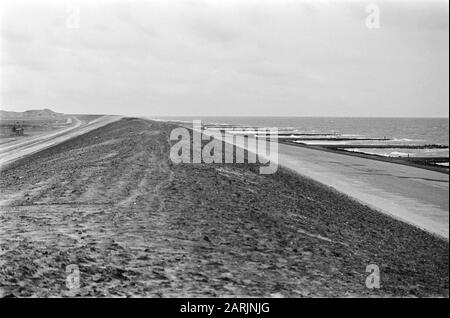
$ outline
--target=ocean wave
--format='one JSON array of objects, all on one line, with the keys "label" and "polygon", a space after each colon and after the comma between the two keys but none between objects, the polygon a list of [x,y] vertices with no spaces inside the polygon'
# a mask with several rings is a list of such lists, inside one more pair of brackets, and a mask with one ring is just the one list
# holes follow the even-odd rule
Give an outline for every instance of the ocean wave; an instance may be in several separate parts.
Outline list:
[{"label": "ocean wave", "polygon": [[391,141],[396,142],[423,142],[426,140],[417,139],[401,138],[397,138],[393,137],[395,138],[391,138]]},{"label": "ocean wave", "polygon": [[373,155],[377,155],[387,157],[413,157],[416,155],[413,153],[408,153],[396,151],[388,152],[383,152],[371,151],[364,148],[345,148],[344,150],[351,152],[356,152],[368,154]]},{"label": "ocean wave", "polygon": [[353,144],[351,142],[345,141],[338,141],[328,140],[324,141],[318,140],[298,140],[293,142],[308,144],[307,145],[347,145]]},{"label": "ocean wave", "polygon": [[449,151],[448,147],[447,149],[443,148],[433,148],[429,149],[424,149],[423,151],[427,153],[445,152],[449,152]]}]

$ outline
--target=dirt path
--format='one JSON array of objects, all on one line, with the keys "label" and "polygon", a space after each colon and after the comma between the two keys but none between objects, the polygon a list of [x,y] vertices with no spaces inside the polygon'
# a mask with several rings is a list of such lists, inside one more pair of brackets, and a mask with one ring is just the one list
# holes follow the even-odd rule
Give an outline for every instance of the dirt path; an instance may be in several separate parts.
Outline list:
[{"label": "dirt path", "polygon": [[[234,165],[174,164],[168,158],[170,146],[168,137],[173,125],[136,119],[123,119],[14,162],[0,171],[0,294],[14,296],[116,296],[120,297],[209,296],[265,296],[269,297],[346,296],[448,296],[448,243],[417,229],[378,213],[319,184],[282,170],[273,175],[259,176],[257,167],[245,164]],[[377,264],[381,272],[381,289],[368,289],[365,285],[368,264]],[[66,268],[75,264],[80,270],[81,289],[73,291],[66,286]]]}]

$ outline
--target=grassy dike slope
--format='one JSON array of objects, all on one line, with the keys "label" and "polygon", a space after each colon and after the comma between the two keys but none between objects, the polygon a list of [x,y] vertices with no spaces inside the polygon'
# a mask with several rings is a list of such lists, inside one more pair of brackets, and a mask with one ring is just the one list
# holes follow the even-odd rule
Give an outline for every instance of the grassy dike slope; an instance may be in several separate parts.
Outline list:
[{"label": "grassy dike slope", "polygon": [[[265,296],[448,296],[448,270],[449,246],[447,242],[374,211],[320,184],[281,169],[273,175],[260,175],[256,166],[245,164],[173,164],[168,157],[170,146],[168,136],[175,125],[129,118],[108,125],[23,159],[1,170],[0,179],[1,202],[0,211],[0,292],[3,296],[58,296],[71,295],[66,286],[66,266],[73,264],[79,266],[82,287],[74,294],[80,296]],[[368,289],[365,285],[368,264],[377,264],[381,272],[381,289]]]}]

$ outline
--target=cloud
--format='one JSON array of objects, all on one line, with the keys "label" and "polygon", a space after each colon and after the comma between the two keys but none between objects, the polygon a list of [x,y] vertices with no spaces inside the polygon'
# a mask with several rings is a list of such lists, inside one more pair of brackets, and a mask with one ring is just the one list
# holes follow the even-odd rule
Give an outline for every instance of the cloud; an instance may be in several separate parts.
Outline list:
[{"label": "cloud", "polygon": [[[317,115],[440,116],[448,116],[448,3],[443,1],[427,2],[379,1],[381,16],[381,29],[371,30],[365,26],[365,2],[343,1],[214,1],[83,1],[64,3],[57,1],[11,2],[2,3],[1,30],[1,107],[19,110],[34,107],[51,107],[57,110],[74,113],[96,112],[142,115]],[[79,28],[68,28],[67,21],[72,7],[79,8]]]}]

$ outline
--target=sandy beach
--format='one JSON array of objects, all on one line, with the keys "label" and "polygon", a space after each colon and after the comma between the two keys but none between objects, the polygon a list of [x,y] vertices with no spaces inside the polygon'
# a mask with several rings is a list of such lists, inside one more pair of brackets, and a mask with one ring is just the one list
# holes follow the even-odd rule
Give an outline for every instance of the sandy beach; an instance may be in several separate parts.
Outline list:
[{"label": "sandy beach", "polygon": [[[170,147],[169,134],[176,126],[168,123],[129,118],[124,118],[13,162],[0,171],[0,190],[3,196],[0,211],[0,294],[7,297],[58,296],[73,295],[66,285],[66,267],[72,265],[79,266],[81,287],[74,296],[153,297],[184,296],[188,297],[261,296],[265,297],[360,296],[376,297],[397,296],[448,296],[448,241],[381,213],[325,185],[282,168],[272,175],[260,175],[255,164],[173,164],[168,157]],[[381,289],[368,289],[365,284],[367,276],[366,267],[371,264],[379,265],[381,276]],[[316,152],[316,164],[329,159],[324,152]],[[444,184],[437,181],[415,178],[422,184]],[[312,170],[313,166],[305,166],[301,169]],[[329,166],[338,174],[339,169]]]}]

